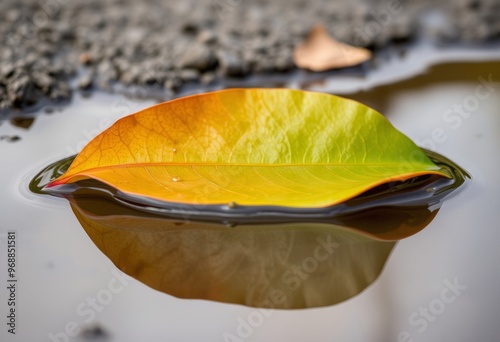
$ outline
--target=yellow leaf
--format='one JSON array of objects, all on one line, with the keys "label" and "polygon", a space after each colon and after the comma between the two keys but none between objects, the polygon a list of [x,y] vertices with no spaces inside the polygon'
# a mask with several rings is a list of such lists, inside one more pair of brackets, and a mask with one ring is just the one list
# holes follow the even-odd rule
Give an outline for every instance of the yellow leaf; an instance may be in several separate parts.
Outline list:
[{"label": "yellow leaf", "polygon": [[379,113],[357,102],[326,94],[284,89],[233,89],[186,97],[157,105],[121,119],[89,143],[76,158],[67,172],[48,185],[54,191],[56,186],[93,178],[125,193],[173,203],[212,205],[233,203],[246,206],[277,206],[299,208],[318,208],[330,206],[354,197],[378,185],[421,175],[432,174],[448,177],[409,139],[397,130]]}]

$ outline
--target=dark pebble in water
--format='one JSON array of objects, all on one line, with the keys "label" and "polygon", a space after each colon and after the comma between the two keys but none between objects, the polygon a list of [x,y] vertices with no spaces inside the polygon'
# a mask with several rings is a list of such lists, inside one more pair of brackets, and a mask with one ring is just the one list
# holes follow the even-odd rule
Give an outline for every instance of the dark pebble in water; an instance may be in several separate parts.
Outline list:
[{"label": "dark pebble in water", "polygon": [[89,341],[103,341],[108,339],[109,338],[109,334],[99,325],[94,325],[94,326],[83,328],[80,334],[83,339]]},{"label": "dark pebble in water", "polygon": [[7,135],[3,135],[1,136],[0,137],[0,141],[5,140],[3,141],[11,142],[15,142],[20,140],[22,138],[16,135],[9,136]]},{"label": "dark pebble in water", "polygon": [[26,129],[26,130],[30,128],[36,119],[33,117],[25,117],[27,118],[19,117],[15,117],[10,120],[11,125],[19,128]]}]

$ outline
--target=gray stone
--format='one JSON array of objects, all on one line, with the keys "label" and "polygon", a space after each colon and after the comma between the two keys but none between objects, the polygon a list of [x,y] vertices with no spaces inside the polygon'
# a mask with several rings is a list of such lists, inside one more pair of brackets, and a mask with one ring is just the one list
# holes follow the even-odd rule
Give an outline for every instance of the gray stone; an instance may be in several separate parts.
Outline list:
[{"label": "gray stone", "polygon": [[212,72],[205,72],[201,77],[201,83],[205,85],[209,85],[215,82],[216,78],[216,74]]},{"label": "gray stone", "polygon": [[217,37],[215,33],[211,30],[202,30],[197,36],[197,41],[203,44],[212,44],[216,42],[217,41]]},{"label": "gray stone", "polygon": [[187,68],[191,68],[196,69],[201,72],[209,70],[213,70],[217,65],[217,60],[215,57],[213,52],[207,47],[201,44],[195,43],[188,47],[182,56],[179,62],[179,67],[183,69]]},{"label": "gray stone", "polygon": [[220,68],[222,75],[233,77],[238,77],[245,76],[248,71],[245,67],[242,59],[234,53],[221,51],[218,54],[218,60]]},{"label": "gray stone", "polygon": [[198,80],[199,80],[200,74],[197,69],[183,69],[178,72],[178,74],[180,79],[186,82],[194,82]]},{"label": "gray stone", "polygon": [[93,73],[91,72],[87,72],[79,78],[78,85],[78,87],[82,90],[87,90],[91,88],[93,84]]}]

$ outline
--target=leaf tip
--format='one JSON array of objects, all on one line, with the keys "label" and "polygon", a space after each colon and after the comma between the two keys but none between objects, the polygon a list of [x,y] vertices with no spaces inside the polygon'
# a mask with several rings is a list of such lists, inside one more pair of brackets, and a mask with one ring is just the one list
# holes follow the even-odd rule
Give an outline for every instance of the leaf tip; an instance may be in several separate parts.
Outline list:
[{"label": "leaf tip", "polygon": [[57,179],[53,180],[47,184],[43,187],[43,190],[50,189],[51,189],[58,186],[63,185],[65,182],[58,178],[55,178]]}]

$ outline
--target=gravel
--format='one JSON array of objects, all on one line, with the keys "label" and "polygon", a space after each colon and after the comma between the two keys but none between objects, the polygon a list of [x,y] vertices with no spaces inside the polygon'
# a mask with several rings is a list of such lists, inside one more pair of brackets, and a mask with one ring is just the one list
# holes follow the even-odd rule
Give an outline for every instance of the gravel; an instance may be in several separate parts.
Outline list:
[{"label": "gravel", "polygon": [[[70,99],[72,91],[69,83],[76,78],[76,87],[86,91],[92,89],[108,89],[117,84],[128,86],[152,86],[176,91],[187,83],[200,82],[207,85],[222,77],[243,77],[255,73],[287,72],[295,68],[292,58],[294,47],[302,41],[313,25],[322,21],[337,40],[358,46],[363,46],[376,51],[393,42],[410,41],[427,30],[420,19],[423,11],[439,13],[442,23],[430,31],[436,41],[447,43],[482,43],[499,40],[500,36],[500,0],[456,0],[437,5],[432,1],[364,0],[337,1],[325,0],[211,0],[207,1],[115,0],[106,1],[96,0],[1,0],[0,8],[0,109],[31,107],[42,98],[58,101]],[[395,3],[398,10],[390,12]]]}]

